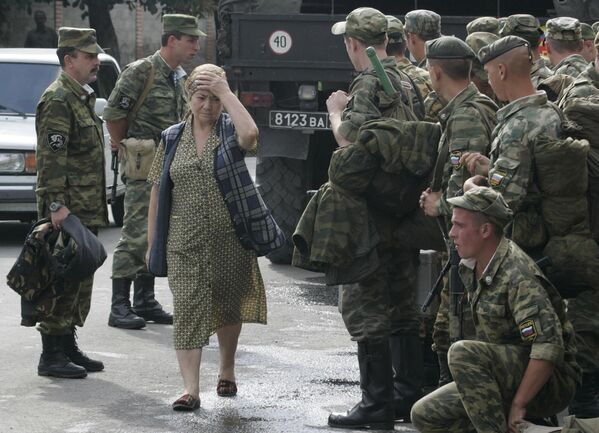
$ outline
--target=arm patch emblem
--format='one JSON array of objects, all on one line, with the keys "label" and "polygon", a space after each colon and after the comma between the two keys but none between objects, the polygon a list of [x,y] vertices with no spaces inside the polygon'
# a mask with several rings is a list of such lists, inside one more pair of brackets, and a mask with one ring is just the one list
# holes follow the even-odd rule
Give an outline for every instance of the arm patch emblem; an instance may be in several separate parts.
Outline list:
[{"label": "arm patch emblem", "polygon": [[503,184],[508,173],[499,171],[495,171],[489,180],[491,187],[497,187],[502,186],[502,182]]},{"label": "arm patch emblem", "polygon": [[454,170],[460,170],[462,166],[461,162],[460,164],[460,159],[462,155],[462,151],[452,151],[450,155],[450,162]]},{"label": "arm patch emblem", "polygon": [[132,102],[130,97],[122,95],[119,101],[119,106],[121,109],[128,110],[131,108],[131,102]]},{"label": "arm patch emblem", "polygon": [[538,334],[533,320],[525,320],[519,324],[519,330],[523,341],[529,341],[534,342]]},{"label": "arm patch emblem", "polygon": [[68,140],[67,136],[61,133],[53,132],[49,132],[47,136],[48,146],[53,150],[51,151],[57,152],[63,150],[66,146]]}]

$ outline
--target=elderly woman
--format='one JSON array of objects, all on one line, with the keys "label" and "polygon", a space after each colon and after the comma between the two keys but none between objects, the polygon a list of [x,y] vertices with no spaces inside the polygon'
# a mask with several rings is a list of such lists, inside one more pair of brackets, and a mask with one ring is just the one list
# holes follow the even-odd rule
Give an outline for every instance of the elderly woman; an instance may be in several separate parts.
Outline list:
[{"label": "elderly woman", "polygon": [[[215,156],[223,140],[230,145],[232,139],[243,152],[256,149],[258,129],[251,116],[229,88],[224,71],[215,65],[205,64],[194,69],[188,78],[186,84],[190,107],[190,114],[182,125],[182,130],[172,158],[165,158],[165,143],[164,134],[148,179],[154,183],[151,194],[148,231],[150,249],[153,241],[157,209],[160,183],[165,177],[163,171],[167,170],[173,185],[166,252],[168,279],[174,297],[174,345],[184,385],[184,394],[173,403],[173,409],[183,411],[195,410],[200,406],[199,383],[202,347],[207,345],[211,334],[216,332],[219,346],[220,359],[217,395],[232,398],[237,392],[234,368],[236,350],[242,323],[266,323],[266,304],[265,291],[255,252],[241,246],[215,173]],[[165,161],[170,161],[170,166],[165,169]]]}]

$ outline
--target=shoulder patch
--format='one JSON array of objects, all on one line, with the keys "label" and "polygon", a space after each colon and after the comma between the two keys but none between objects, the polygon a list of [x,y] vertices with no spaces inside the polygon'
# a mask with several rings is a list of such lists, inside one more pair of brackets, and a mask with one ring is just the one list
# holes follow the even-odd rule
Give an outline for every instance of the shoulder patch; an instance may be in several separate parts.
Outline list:
[{"label": "shoulder patch", "polygon": [[457,151],[452,151],[450,155],[450,162],[454,170],[460,170],[462,166],[460,162],[461,157],[463,152],[455,150]]},{"label": "shoulder patch", "polygon": [[47,135],[47,143],[50,148],[55,152],[61,151],[65,148],[68,141],[68,137],[64,134],[56,132],[49,132]]},{"label": "shoulder patch", "polygon": [[497,170],[493,173],[493,174],[489,180],[490,185],[493,187],[497,187],[501,186],[505,179],[508,173]]},{"label": "shoulder patch", "polygon": [[119,108],[126,110],[132,109],[131,108],[131,102],[132,102],[131,98],[125,95],[122,95],[119,100],[118,104]]},{"label": "shoulder patch", "polygon": [[522,340],[534,342],[538,334],[533,320],[525,320],[519,324],[519,329],[521,336]]}]

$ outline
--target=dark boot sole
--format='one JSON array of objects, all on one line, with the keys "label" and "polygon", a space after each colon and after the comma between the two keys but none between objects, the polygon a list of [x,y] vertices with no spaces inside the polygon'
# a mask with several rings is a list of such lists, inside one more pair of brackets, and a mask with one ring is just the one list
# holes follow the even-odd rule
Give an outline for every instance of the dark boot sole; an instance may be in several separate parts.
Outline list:
[{"label": "dark boot sole", "polygon": [[133,324],[125,324],[116,322],[109,319],[108,324],[109,326],[117,328],[133,330],[143,329],[146,325],[145,323],[141,325]]},{"label": "dark boot sole", "polygon": [[348,425],[336,424],[328,422],[328,425],[333,428],[352,430],[358,429],[375,430],[394,430],[394,423],[373,423],[354,425]]},{"label": "dark boot sole", "polygon": [[84,378],[87,376],[87,372],[85,371],[81,373],[61,374],[50,371],[46,371],[42,370],[40,371],[38,368],[38,375],[41,376],[51,377],[64,378],[70,378],[75,379],[80,378]]},{"label": "dark boot sole", "polygon": [[137,312],[136,313],[137,315],[142,318],[147,322],[153,322],[156,324],[173,324],[173,320],[172,315],[170,318],[166,318],[161,316],[155,316],[149,313],[147,314],[141,314]]}]

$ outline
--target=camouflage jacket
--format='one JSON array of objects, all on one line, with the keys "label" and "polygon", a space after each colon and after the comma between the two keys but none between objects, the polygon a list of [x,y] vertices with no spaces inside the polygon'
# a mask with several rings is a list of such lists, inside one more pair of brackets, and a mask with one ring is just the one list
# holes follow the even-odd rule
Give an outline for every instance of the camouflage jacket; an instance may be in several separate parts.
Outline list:
[{"label": "camouflage jacket", "polygon": [[545,65],[545,61],[541,58],[534,62],[530,72],[532,82],[534,87],[537,88],[540,82],[553,75],[553,71]]},{"label": "camouflage jacket", "polygon": [[389,95],[383,90],[379,80],[372,66],[358,75],[352,82],[349,89],[349,99],[346,107],[342,113],[339,132],[351,142],[355,141],[360,127],[367,121],[390,116],[399,103],[403,106],[403,114],[398,115],[404,120],[416,120],[414,113],[410,110],[409,106],[414,99],[411,83],[403,77],[397,68],[393,57],[388,57],[380,61],[388,75],[392,85],[398,91],[401,98]]},{"label": "camouflage jacket", "polygon": [[49,217],[49,203],[56,202],[63,204],[87,226],[102,226],[108,223],[106,202],[104,144],[102,121],[95,113],[95,96],[89,86],[84,87],[63,72],[46,90],[39,101],[36,111],[37,148],[36,153],[37,175],[37,209],[40,218]]},{"label": "camouflage jacket", "polygon": [[[445,158],[441,184],[443,195],[439,203],[438,209],[440,214],[445,216],[448,223],[451,217],[451,209],[446,200],[459,194],[465,181],[472,175],[460,164],[459,160],[463,153],[468,152],[480,153],[485,155],[489,154],[493,130],[496,124],[496,115],[497,107],[491,99],[480,93],[474,84],[470,83],[462,92],[454,97],[439,113],[440,122],[443,132],[439,146],[442,150],[438,155]],[[447,148],[446,152],[442,151]]]},{"label": "camouflage jacket", "polygon": [[[180,122],[187,111],[187,104],[184,94],[184,73],[181,67],[174,72],[162,58],[159,51],[151,56],[134,62],[125,69],[120,76],[104,110],[103,116],[105,121],[112,121],[126,118],[130,113],[139,97],[143,91],[152,65],[154,66],[154,80],[149,92],[144,100],[127,132],[127,137],[134,137],[140,139],[153,139],[158,143],[162,131],[172,125]],[[179,76],[176,90],[173,78],[173,72]]]},{"label": "camouflage jacket", "polygon": [[565,58],[556,65],[553,69],[555,74],[562,74],[569,75],[574,77],[578,77],[587,67],[588,63],[582,56],[578,54],[574,54],[569,56]]},{"label": "camouflage jacket", "polygon": [[502,194],[507,203],[514,212],[511,239],[524,249],[542,247],[546,236],[540,215],[541,194],[534,180],[533,150],[536,137],[543,136],[556,139],[561,131],[562,122],[558,108],[548,102],[545,92],[537,92],[536,94],[521,98],[508,104],[497,112],[498,124],[494,132],[494,139],[491,146],[491,167],[489,173],[489,185]]},{"label": "camouflage jacket", "polygon": [[595,69],[594,63],[591,63],[575,80],[572,84],[565,89],[557,102],[558,106],[563,109],[568,101],[570,101],[575,98],[585,97],[595,95],[599,93],[599,74]]},{"label": "camouflage jacket", "polygon": [[557,291],[546,278],[531,258],[524,253],[513,241],[503,238],[499,244],[492,258],[480,278],[476,279],[473,260],[462,260],[460,267],[460,277],[464,283],[470,306],[478,340],[495,344],[524,346],[530,348],[530,358],[546,360],[565,370],[569,376],[579,380],[581,372],[575,358],[576,351],[572,324],[566,318],[565,304]]},{"label": "camouflage jacket", "polygon": [[423,99],[425,99],[432,90],[429,73],[424,69],[418,67],[412,64],[408,59],[404,57],[400,60],[396,62],[397,68],[402,72],[409,76],[415,84],[420,92]]}]

